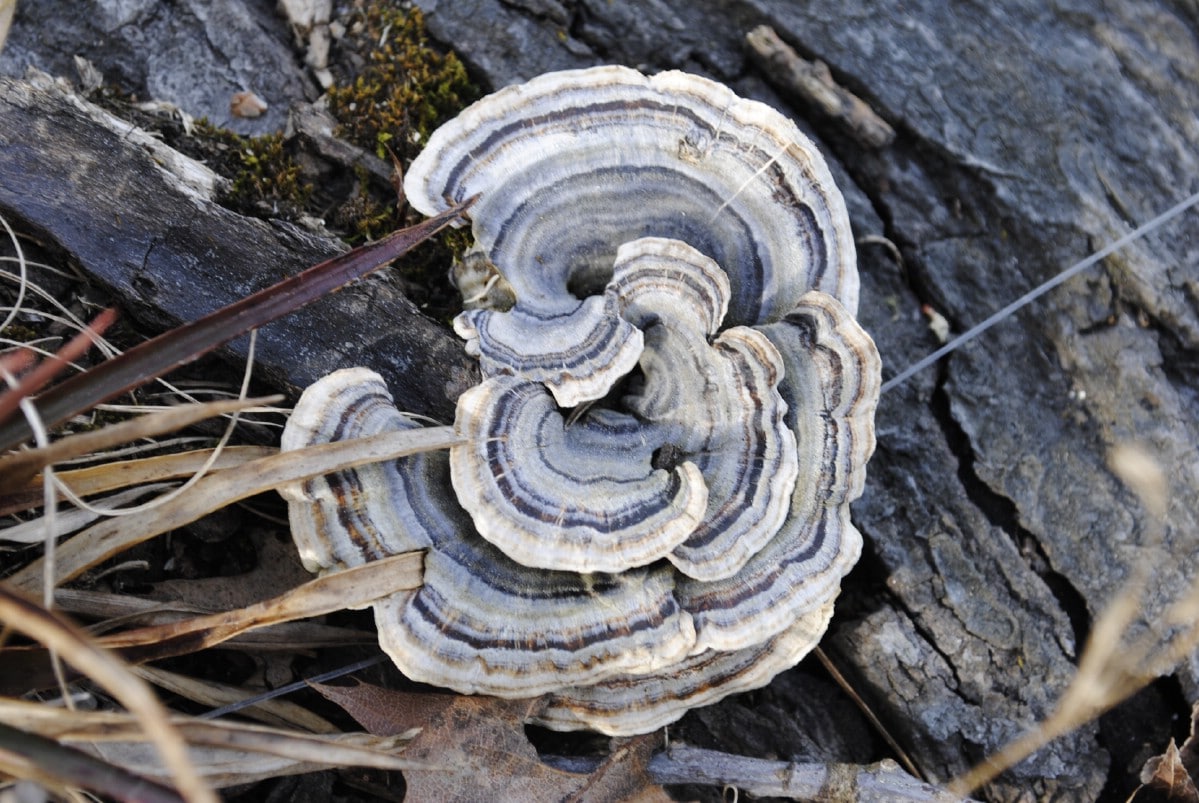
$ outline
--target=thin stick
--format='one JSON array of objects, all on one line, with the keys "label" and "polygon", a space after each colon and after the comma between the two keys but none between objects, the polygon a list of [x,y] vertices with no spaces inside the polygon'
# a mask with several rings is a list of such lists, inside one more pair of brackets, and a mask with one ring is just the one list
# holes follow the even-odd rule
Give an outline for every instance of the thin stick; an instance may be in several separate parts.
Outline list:
[{"label": "thin stick", "polygon": [[873,711],[860,696],[820,647],[814,647],[813,653],[838,685],[846,692],[875,729],[887,743],[908,772],[917,778],[924,779],[925,776],[886,728]]}]

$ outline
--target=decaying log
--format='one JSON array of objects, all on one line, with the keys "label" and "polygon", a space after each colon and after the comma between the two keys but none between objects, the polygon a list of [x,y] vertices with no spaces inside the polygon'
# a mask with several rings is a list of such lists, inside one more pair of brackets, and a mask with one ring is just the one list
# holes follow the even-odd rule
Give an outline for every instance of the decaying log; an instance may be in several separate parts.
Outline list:
[{"label": "decaying log", "polygon": [[[879,448],[854,519],[867,538],[868,555],[843,591],[827,648],[930,778],[943,782],[1044,719],[1069,679],[1093,620],[1135,565],[1150,561],[1155,582],[1143,601],[1145,632],[1164,636],[1163,609],[1196,581],[1199,528],[1199,395],[1199,215],[1192,213],[1066,283],[980,340],[885,395],[878,411]],[[826,122],[810,121],[845,194],[857,236],[863,284],[861,318],[879,345],[889,377],[938,346],[920,310],[927,305],[961,332],[1041,282],[1198,189],[1199,19],[1192,3],[1041,3],[1013,0],[959,7],[923,0],[885,8],[865,0],[819,5],[776,0],[538,0],[419,0],[435,38],[458,51],[484,88],[496,88],[547,71],[604,62],[706,73],[805,120],[770,88],[773,75],[748,60],[744,35],[765,23],[869,105],[897,134],[886,148],[868,148]],[[7,101],[0,111],[3,142],[0,179],[4,208],[25,208],[24,220],[60,216],[58,243],[93,255],[123,242],[128,282],[111,282],[137,303],[159,302],[198,286],[211,295],[231,285],[223,265],[258,239],[293,256],[262,261],[266,272],[299,268],[306,235],[257,222],[215,245],[187,224],[203,203],[175,204],[172,225],[133,238],[104,214],[137,200],[116,181],[92,185],[86,200],[40,192],[39,186],[71,187],[71,163],[42,167],[38,150],[55,151],[55,128],[79,125],[77,110],[25,117]],[[1181,696],[1199,698],[1199,659],[1193,655],[1168,682],[1040,751],[984,790],[989,800],[1122,798],[1120,779],[1136,780],[1138,744],[1164,745]],[[863,764],[876,759],[859,723],[815,676],[800,671],[781,676],[768,689],[691,714],[671,732],[693,743],[751,755]],[[1170,475],[1169,506],[1160,545],[1146,544],[1147,514],[1107,467],[1108,451],[1129,440],[1143,443]],[[296,374],[295,385],[335,362],[379,365],[364,346],[316,359],[334,341],[378,331],[348,312],[287,331]],[[416,366],[391,356],[392,385],[408,371],[423,378],[398,392],[406,405],[443,409],[448,390],[469,377],[456,343],[440,334]],[[34,47],[28,24],[52,15],[56,0],[19,8],[9,48],[16,54]],[[86,173],[124,138],[107,134],[72,141]],[[351,310],[396,302],[384,282],[349,292]],[[163,181],[152,159],[142,158],[129,187],[144,193]],[[80,45],[107,75],[123,73],[127,44],[105,66],[102,47]],[[90,222],[95,244],[70,227],[72,214]],[[899,248],[905,268],[875,244],[884,237]],[[134,291],[138,277],[159,287],[159,298]],[[269,96],[272,110],[303,98]]]},{"label": "decaying log", "polygon": [[[1192,212],[1059,288],[980,340],[885,395],[879,407],[879,449],[854,517],[870,543],[870,555],[842,595],[829,649],[930,776],[944,781],[1043,719],[1068,681],[1091,622],[1136,564],[1151,563],[1156,581],[1143,600],[1143,624],[1152,634],[1168,635],[1161,612],[1196,581],[1199,481],[1194,452],[1199,439],[1199,261],[1199,216]],[[509,84],[542,71],[612,60],[651,70],[679,68],[714,74],[743,95],[760,97],[804,118],[768,88],[781,76],[750,64],[743,37],[764,23],[837,78],[897,132],[890,146],[866,147],[833,122],[809,121],[835,161],[859,238],[863,291],[861,316],[883,354],[885,379],[938,346],[920,311],[926,304],[961,332],[1068,266],[1199,189],[1194,112],[1199,103],[1199,18],[1175,3],[1051,6],[1014,0],[952,13],[933,1],[886,9],[865,1],[823,6],[774,0],[571,3],[568,24],[500,0],[418,0],[434,32],[492,84]],[[987,787],[991,800],[1093,799],[1112,777],[1135,777],[1140,764],[1119,745],[1147,708],[1161,725],[1156,739],[1164,744],[1174,708],[1168,697],[1156,691],[1053,743]],[[765,695],[694,714],[677,729],[737,752],[785,751],[783,706],[807,705],[781,678]],[[1160,549],[1146,547],[1147,514],[1107,468],[1108,451],[1125,441],[1140,441],[1170,473],[1170,506]],[[804,709],[804,726],[832,745],[846,719]],[[1175,675],[1187,697],[1199,696],[1196,658]],[[905,269],[874,244],[880,235],[899,246]],[[749,724],[768,716],[773,740]]]},{"label": "decaying log", "polygon": [[[281,222],[269,223],[232,213],[215,202],[219,180],[210,170],[74,94],[68,85],[43,76],[32,81],[0,80],[0,212],[20,227],[35,232],[42,242],[65,253],[89,278],[103,285],[149,329],[161,329],[194,319],[327,258],[344,248],[336,241]],[[295,391],[336,368],[367,364],[384,374],[408,410],[449,420],[457,395],[476,380],[476,370],[453,334],[421,315],[408,299],[386,281],[372,277],[264,328],[259,335],[255,364],[262,378]],[[234,354],[245,356],[245,339],[230,346]]]}]

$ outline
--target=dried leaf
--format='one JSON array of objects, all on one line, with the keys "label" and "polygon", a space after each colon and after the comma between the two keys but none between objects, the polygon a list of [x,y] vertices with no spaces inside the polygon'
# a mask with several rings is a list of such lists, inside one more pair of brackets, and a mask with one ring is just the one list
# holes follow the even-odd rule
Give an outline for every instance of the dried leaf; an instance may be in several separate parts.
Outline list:
[{"label": "dried leaf", "polygon": [[1181,756],[1172,738],[1165,753],[1148,761],[1141,773],[1142,785],[1130,799],[1140,803],[1199,803],[1199,791],[1183,765]]},{"label": "dried leaf", "polygon": [[339,705],[372,733],[394,733],[421,728],[403,755],[421,767],[404,771],[411,799],[449,801],[502,800],[525,801],[636,801],[652,803],[671,800],[662,789],[649,780],[645,770],[655,742],[654,736],[614,741],[611,755],[589,775],[567,772],[544,765],[524,731],[523,723],[538,702],[534,700],[501,700],[496,698],[400,692],[361,683],[351,687],[332,687],[313,684],[317,691]]},{"label": "dried leaf", "polygon": [[457,699],[457,695],[436,693],[418,694],[397,691],[360,682],[353,686],[335,686],[318,683],[309,683],[311,687],[327,699],[339,706],[372,735],[391,736],[422,727],[433,717],[439,715]]},{"label": "dried leaf", "polygon": [[655,733],[624,739],[613,739],[611,745],[611,753],[599,767],[590,774],[588,782],[578,797],[579,801],[593,801],[599,803],[606,801],[622,801],[626,803],[669,803],[672,799],[663,788],[651,779],[648,769],[650,759],[663,740]]},{"label": "dried leaf", "polygon": [[1199,768],[1199,740],[1195,737],[1199,726],[1199,702],[1192,707],[1192,721],[1190,735],[1179,750],[1172,739],[1163,755],[1149,759],[1142,770],[1140,779],[1142,784],[1128,799],[1129,803],[1199,803],[1199,790],[1195,782]]}]

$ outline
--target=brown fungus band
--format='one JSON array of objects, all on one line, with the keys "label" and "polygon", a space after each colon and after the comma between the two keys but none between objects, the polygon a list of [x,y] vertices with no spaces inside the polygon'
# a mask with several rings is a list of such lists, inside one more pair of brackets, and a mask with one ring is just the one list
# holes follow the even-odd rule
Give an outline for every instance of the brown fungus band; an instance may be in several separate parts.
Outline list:
[{"label": "brown fungus band", "polygon": [[[434,133],[404,180],[407,198],[426,215],[477,194],[470,218],[476,243],[462,289],[469,302],[502,296],[504,308],[470,308],[454,322],[485,379],[460,398],[455,426],[464,443],[451,449],[319,477],[286,489],[295,539],[310,570],[332,570],[412,549],[428,550],[423,588],[399,593],[375,605],[381,645],[410,678],[460,691],[508,697],[546,696],[534,719],[548,727],[625,734],[651,731],[696,707],[763,684],[801,659],[824,634],[842,578],[859,557],[862,539],[849,520],[849,504],[862,493],[881,371],[875,345],[854,321],[859,282],[845,205],[816,147],[783,115],[709,80],[673,71],[651,77],[617,66],[547,74],[484,98]],[[379,375],[359,367],[333,373],[305,391],[284,433],[284,449],[418,426],[397,411]]]}]

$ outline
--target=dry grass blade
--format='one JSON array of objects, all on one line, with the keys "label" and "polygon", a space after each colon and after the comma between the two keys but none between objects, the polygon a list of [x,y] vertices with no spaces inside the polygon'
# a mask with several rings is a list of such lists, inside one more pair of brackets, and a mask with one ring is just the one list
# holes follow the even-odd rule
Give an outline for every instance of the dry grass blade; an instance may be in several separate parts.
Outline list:
[{"label": "dry grass blade", "polygon": [[[53,427],[80,412],[121,394],[194,359],[251,330],[262,326],[326,295],[341,286],[381,267],[400,257],[459,217],[473,203],[472,199],[437,216],[317,265],[193,322],[164,333],[53,387],[38,399],[38,410],[47,427]],[[13,448],[32,435],[27,422],[19,417],[12,417],[0,424],[0,449]]]},{"label": "dry grass blade", "polygon": [[1167,624],[1180,628],[1164,645],[1149,634],[1133,641],[1128,636],[1131,626],[1142,613],[1141,600],[1160,544],[1162,525],[1168,502],[1168,481],[1156,460],[1136,447],[1121,444],[1109,456],[1109,466],[1140,499],[1148,515],[1147,556],[1127,584],[1099,615],[1082,653],[1076,673],[1052,713],[1045,721],[951,783],[948,788],[963,795],[984,785],[1049,742],[1077,728],[1131,696],[1159,676],[1167,674],[1199,644],[1199,583],[1195,585],[1165,613]]},{"label": "dry grass blade", "polygon": [[184,740],[177,730],[171,725],[166,711],[147,684],[129,672],[121,661],[107,651],[93,645],[86,634],[75,626],[0,584],[0,621],[46,646],[108,690],[136,716],[140,728],[151,737],[164,763],[169,769],[179,790],[187,800],[197,803],[217,803],[217,798],[200,778],[188,757]]},{"label": "dry grass blade", "polygon": [[[80,469],[55,472],[56,478],[72,490],[77,496],[86,497],[134,486],[180,479],[193,475],[207,464],[212,454],[211,448],[152,457],[126,460]],[[0,493],[0,516],[27,510],[40,506],[43,500],[42,478],[38,476],[15,490]],[[277,448],[258,446],[226,446],[208,468],[213,471],[229,468],[278,453]]]},{"label": "dry grass blade", "polygon": [[[170,483],[151,483],[137,488],[91,500],[87,503],[90,509],[78,508],[55,512],[55,516],[35,518],[0,530],[0,541],[12,544],[27,544],[44,543],[49,537],[54,539],[87,526],[103,515],[102,510],[119,509],[123,506],[135,503],[150,494],[171,489],[174,485]],[[43,493],[29,508],[43,503],[45,498]]]},{"label": "dry grass blade", "polygon": [[[199,606],[183,600],[156,600],[122,594],[91,590],[60,588],[55,591],[55,607],[67,613],[91,620],[102,620],[88,630],[98,634],[114,632],[122,628],[145,627],[159,625],[214,613],[218,608]],[[269,628],[247,632],[225,643],[224,647],[261,652],[286,652],[290,654],[327,647],[339,648],[374,645],[376,641],[372,633],[352,628],[308,622],[279,623]]]},{"label": "dry grass blade", "polygon": [[1107,607],[1097,621],[1082,655],[1077,672],[1051,715],[1036,727],[948,784],[950,790],[963,795],[992,781],[1002,772],[1020,762],[1051,741],[1073,730],[1112,707],[1148,683],[1154,676],[1138,663],[1143,656],[1125,644],[1124,633],[1137,615],[1143,581],[1137,581],[1124,589]]},{"label": "dry grass blade", "polygon": [[819,646],[812,650],[815,656],[834,680],[851,699],[900,760],[905,770],[914,777],[924,780],[926,777],[916,765],[862,697],[857,692],[827,655]]},{"label": "dry grass blade", "polygon": [[[75,749],[64,746],[51,739],[22,731],[0,723],[0,754],[11,769],[16,767],[15,759],[27,764],[29,768],[54,768],[54,784],[65,784],[109,796],[117,800],[144,803],[179,803],[183,799],[174,791]],[[34,780],[40,780],[44,771],[30,772]]]},{"label": "dry grass blade", "polygon": [[203,616],[179,622],[142,628],[98,639],[106,648],[119,649],[126,658],[137,663],[192,652],[214,646],[245,632],[274,624],[322,615],[343,609],[363,607],[384,596],[421,587],[423,576],[423,553],[415,552],[398,555],[322,576],[271,599],[236,610]]},{"label": "dry grass blade", "polygon": [[[429,763],[406,758],[400,753],[412,734],[384,737],[361,733],[328,735],[306,734],[239,722],[199,720],[176,715],[170,722],[188,742],[205,779],[219,787],[328,767],[358,766],[389,770],[402,770],[426,767]],[[112,762],[141,767],[148,776],[159,776],[163,771],[153,756],[143,751],[133,752],[129,743],[146,742],[146,737],[133,717],[123,713],[67,711],[37,703],[0,699],[0,720],[28,732],[98,750]]]},{"label": "dry grass blade", "polygon": [[45,447],[12,453],[0,457],[0,485],[14,485],[23,482],[48,465],[122,444],[141,438],[150,438],[178,430],[209,418],[242,411],[255,407],[278,403],[284,398],[281,394],[253,399],[239,399],[184,405],[168,410],[151,413],[95,431],[68,436]]},{"label": "dry grass blade", "polygon": [[[206,707],[213,708],[242,703],[257,695],[239,688],[177,674],[155,667],[139,666],[132,669],[137,675],[159,687]],[[325,734],[337,734],[341,730],[327,720],[302,706],[287,700],[274,698],[265,700],[238,708],[240,715],[252,718],[266,725],[283,728],[298,728],[310,733]]]},{"label": "dry grass blade", "polygon": [[[68,540],[59,547],[57,583],[69,580],[129,547],[169,530],[180,527],[224,506],[284,484],[355,466],[452,446],[461,441],[451,427],[436,427],[388,433],[368,438],[336,442],[284,453],[246,463],[238,467],[212,473],[195,484],[191,490],[154,509],[99,523]],[[29,593],[37,593],[42,587],[42,563],[40,558],[8,578],[13,585]]]},{"label": "dry grass blade", "polygon": [[15,10],[16,0],[0,0],[0,47],[2,47],[8,33]]}]

